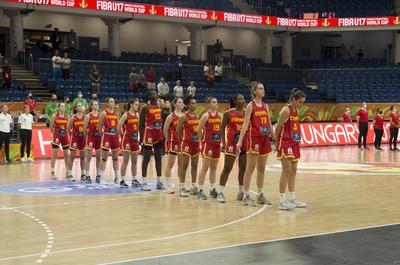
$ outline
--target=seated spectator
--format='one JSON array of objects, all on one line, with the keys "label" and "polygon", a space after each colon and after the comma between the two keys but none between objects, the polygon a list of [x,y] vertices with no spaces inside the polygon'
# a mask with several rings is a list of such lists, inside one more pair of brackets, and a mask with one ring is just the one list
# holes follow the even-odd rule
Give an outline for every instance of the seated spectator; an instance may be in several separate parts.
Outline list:
[{"label": "seated spectator", "polygon": [[179,55],[175,63],[175,76],[176,80],[182,80],[183,64],[183,63],[180,56]]},{"label": "seated spectator", "polygon": [[204,81],[207,82],[207,79],[209,67],[209,63],[207,61],[206,64],[205,64],[203,69],[204,75]]},{"label": "seated spectator", "polygon": [[57,49],[54,53],[54,56],[52,58],[53,76],[54,79],[58,79],[61,78],[61,73],[62,59],[59,55],[59,53]]},{"label": "seated spectator", "polygon": [[196,93],[196,89],[194,81],[190,81],[190,84],[187,88],[187,96],[190,96],[195,97]]},{"label": "seated spectator", "polygon": [[214,85],[215,75],[214,67],[211,65],[210,65],[208,70],[207,73],[207,87],[209,88],[213,88]]},{"label": "seated spectator", "polygon": [[31,115],[35,116],[35,113],[36,101],[33,97],[32,93],[30,92],[29,91],[28,98],[24,100],[24,105],[29,106],[29,111]]},{"label": "seated spectator", "polygon": [[149,90],[156,90],[155,79],[156,75],[155,71],[154,71],[152,66],[150,66],[150,67],[146,74],[147,88]]},{"label": "seated spectator", "polygon": [[145,78],[144,70],[141,68],[139,72],[138,79],[138,88],[140,92],[143,92],[146,87],[147,82],[146,81],[146,76]]},{"label": "seated spectator", "polygon": [[217,67],[216,65],[215,68],[215,80],[217,83],[221,83],[223,74],[223,69],[221,65],[221,63],[218,63]]},{"label": "seated spectator", "polygon": [[75,109],[76,105],[80,103],[81,104],[84,111],[84,113],[87,109],[88,110],[89,105],[85,98],[83,98],[83,95],[81,91],[78,91],[77,93],[77,97],[74,99],[73,104],[74,109]]},{"label": "seated spectator", "polygon": [[168,61],[164,64],[165,79],[167,82],[171,82],[172,78],[173,70],[173,64],[171,63],[171,59],[172,58],[168,57]]},{"label": "seated spectator", "polygon": [[95,94],[99,94],[100,90],[100,84],[101,76],[97,68],[96,64],[92,64],[90,73],[90,77],[92,84],[92,93]]},{"label": "seated spectator", "polygon": [[165,78],[161,78],[160,82],[157,86],[157,91],[160,98],[165,99],[168,97],[169,91],[169,86],[167,82],[166,83]]},{"label": "seated spectator", "polygon": [[184,95],[183,91],[184,91],[182,86],[181,84],[181,80],[177,80],[176,83],[176,87],[175,85],[173,92],[174,90],[174,97],[179,97],[183,98],[183,93]]},{"label": "seated spectator", "polygon": [[71,61],[69,57],[67,52],[64,53],[64,58],[62,60],[62,76],[64,80],[67,79],[69,79],[70,75]]},{"label": "seated spectator", "polygon": [[136,93],[138,91],[138,87],[139,77],[136,71],[135,67],[132,67],[131,69],[131,73],[129,74],[130,86],[130,90],[134,93]]},{"label": "seated spectator", "polygon": [[11,69],[8,64],[8,61],[5,61],[3,66],[2,69],[2,70],[3,88],[10,89],[11,89],[11,81],[12,77],[11,73]]}]

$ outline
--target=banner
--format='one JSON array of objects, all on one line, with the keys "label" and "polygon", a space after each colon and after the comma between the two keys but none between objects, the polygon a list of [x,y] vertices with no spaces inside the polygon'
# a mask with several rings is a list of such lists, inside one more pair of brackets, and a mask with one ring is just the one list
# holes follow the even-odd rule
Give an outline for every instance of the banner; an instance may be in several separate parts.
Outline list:
[{"label": "banner", "polygon": [[391,26],[400,24],[400,17],[396,16],[359,18],[335,18],[307,19],[285,18],[247,14],[226,12],[207,10],[202,10],[187,8],[163,6],[147,4],[115,1],[91,0],[6,0],[10,2],[37,5],[70,8],[89,9],[93,10],[144,15],[192,19],[211,21],[218,21],[234,23],[255,24],[259,24],[282,27],[310,28],[311,27],[354,27],[377,26]]}]

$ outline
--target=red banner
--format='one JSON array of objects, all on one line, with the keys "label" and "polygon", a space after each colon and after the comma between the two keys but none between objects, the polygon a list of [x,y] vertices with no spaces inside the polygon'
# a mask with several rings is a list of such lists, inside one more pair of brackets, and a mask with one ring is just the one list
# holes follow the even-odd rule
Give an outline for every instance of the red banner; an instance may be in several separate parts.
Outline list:
[{"label": "red banner", "polygon": [[391,26],[400,24],[400,16],[357,18],[337,18],[315,19],[305,19],[285,18],[237,13],[233,13],[208,10],[201,10],[177,7],[162,6],[146,4],[139,4],[127,2],[95,0],[6,0],[9,2],[60,7],[67,8],[94,9],[94,10],[136,14],[191,19],[214,21],[220,21],[233,23],[260,24],[283,27],[309,28],[314,27],[353,27],[376,26]]}]

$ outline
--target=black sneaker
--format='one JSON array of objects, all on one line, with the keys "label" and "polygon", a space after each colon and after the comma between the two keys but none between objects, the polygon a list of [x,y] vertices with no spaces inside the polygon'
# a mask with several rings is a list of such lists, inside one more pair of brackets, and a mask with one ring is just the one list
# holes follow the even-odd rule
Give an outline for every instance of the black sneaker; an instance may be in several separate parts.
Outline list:
[{"label": "black sneaker", "polygon": [[142,183],[140,183],[137,179],[133,179],[131,185],[132,183],[132,187],[142,187]]},{"label": "black sneaker", "polygon": [[85,182],[86,180],[86,175],[82,174],[80,180],[82,181],[80,182]]},{"label": "black sneaker", "polygon": [[129,187],[124,180],[121,180],[120,183],[120,188],[129,188]]},{"label": "black sneaker", "polygon": [[92,183],[91,178],[90,176],[86,176],[85,181],[86,184],[91,184]]},{"label": "black sneaker", "polygon": [[100,179],[101,179],[100,175],[97,175],[95,181],[97,184],[100,184]]},{"label": "black sneaker", "polygon": [[212,188],[214,189],[210,190],[210,197],[213,198],[217,198],[218,194],[217,190],[215,189],[217,188]]}]

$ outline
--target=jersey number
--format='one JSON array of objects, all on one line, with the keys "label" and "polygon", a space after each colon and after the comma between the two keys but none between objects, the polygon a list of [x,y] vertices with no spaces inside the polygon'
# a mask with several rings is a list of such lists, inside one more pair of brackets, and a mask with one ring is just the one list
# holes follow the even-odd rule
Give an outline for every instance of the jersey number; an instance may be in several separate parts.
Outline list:
[{"label": "jersey number", "polygon": [[266,125],[267,123],[267,118],[261,118],[261,123],[262,125]]},{"label": "jersey number", "polygon": [[219,124],[215,124],[213,129],[215,130],[213,131],[220,131],[220,125]]}]

